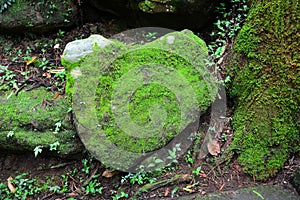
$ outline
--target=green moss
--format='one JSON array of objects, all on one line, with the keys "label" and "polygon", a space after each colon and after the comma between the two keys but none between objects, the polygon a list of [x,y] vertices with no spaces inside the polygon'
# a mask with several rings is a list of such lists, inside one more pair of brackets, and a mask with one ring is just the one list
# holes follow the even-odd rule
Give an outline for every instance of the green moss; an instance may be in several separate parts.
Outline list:
[{"label": "green moss", "polygon": [[15,130],[19,128],[23,128],[29,130],[40,130],[38,131],[55,130],[55,123],[62,121],[62,128],[67,129],[72,129],[72,124],[70,120],[70,117],[67,112],[70,106],[66,100],[61,97],[56,100],[53,100],[54,95],[52,92],[48,92],[42,88],[41,89],[33,90],[29,92],[24,91],[19,93],[17,97],[14,95],[10,97],[8,101],[1,102],[0,113],[0,131],[8,131]]},{"label": "green moss", "polygon": [[[153,151],[154,149],[163,147],[177,134],[179,123],[181,119],[180,115],[181,113],[177,105],[176,98],[169,88],[164,88],[161,84],[151,83],[140,88],[134,92],[130,100],[130,115],[133,121],[139,125],[144,126],[146,131],[150,129],[152,133],[150,138],[138,140],[133,137],[124,138],[124,132],[118,128],[114,126],[116,120],[112,117],[111,104],[111,99],[112,93],[121,77],[129,71],[138,66],[144,66],[141,73],[151,72],[151,67],[147,68],[147,66],[153,66],[157,65],[167,66],[176,71],[183,76],[189,81],[197,95],[197,99],[202,110],[209,106],[211,100],[209,97],[210,92],[206,85],[199,83],[204,80],[195,71],[192,65],[182,58],[169,52],[165,52],[160,49],[146,48],[142,48],[135,51],[131,51],[115,60],[108,70],[103,72],[107,75],[100,77],[98,92],[99,100],[95,100],[98,102],[98,111],[99,123],[105,121],[107,124],[103,127],[108,137],[115,143],[125,149],[135,152]],[[153,123],[149,115],[151,111],[150,109],[156,105],[161,105],[160,110],[168,113],[168,119],[162,120],[165,125],[163,128],[166,132],[164,137],[161,137],[161,131],[151,127],[160,127],[157,125],[155,126],[156,120]],[[176,83],[176,80],[167,80],[168,76],[173,78],[168,72],[165,74],[161,72],[160,77],[154,78],[163,80],[167,83],[172,83],[174,87],[182,91],[182,96],[188,96],[184,93],[190,91],[184,91],[184,86],[180,86],[181,82]],[[126,112],[126,104],[129,99],[121,99],[125,102],[119,102],[120,106],[124,110],[118,112]],[[125,94],[117,93],[116,96],[124,96]],[[133,88],[128,88],[121,91],[123,92]],[[199,106],[196,103],[195,107]],[[127,141],[125,144],[123,141]],[[148,78],[151,79],[150,75]]]},{"label": "green moss", "polygon": [[[189,31],[169,33],[163,37],[144,45],[117,49],[112,46],[108,46],[103,49],[99,48],[85,57],[80,67],[82,75],[75,80],[73,99],[73,110],[75,114],[78,133],[87,149],[105,164],[115,167],[125,169],[139,163],[143,153],[159,150],[180,134],[182,130],[199,119],[200,112],[206,110],[215,98],[218,89],[214,79],[204,64],[204,60],[207,56],[207,48],[204,42]],[[174,142],[186,144],[185,135],[180,135]]]},{"label": "green moss", "polygon": [[174,3],[175,2],[171,0],[170,2],[169,0],[163,1],[145,0],[138,3],[138,8],[142,11],[146,13],[155,13],[170,12],[174,12],[176,8]]},{"label": "green moss", "polygon": [[290,153],[299,151],[299,125],[298,120],[300,100],[300,92],[299,55],[296,51],[298,44],[299,36],[297,36],[299,28],[298,15],[299,6],[296,2],[291,0],[285,1],[280,0],[272,1],[258,1],[252,1],[252,6],[248,17],[244,26],[238,36],[233,50],[229,58],[231,63],[228,67],[228,73],[234,77],[230,93],[232,97],[236,100],[237,105],[233,120],[233,126],[235,130],[234,139],[231,148],[235,150],[239,155],[239,160],[244,170],[251,175],[254,174],[258,180],[265,180],[280,170],[289,157]]},{"label": "green moss", "polygon": [[67,73],[66,74],[66,86],[65,90],[67,97],[71,103],[72,99],[72,95],[74,94],[73,88],[75,83],[75,81],[79,76],[82,76],[80,74],[87,72],[87,70],[83,69],[83,73],[81,67],[83,65],[82,62],[86,59],[88,59],[89,63],[90,63],[94,66],[99,67],[106,62],[99,59],[103,58],[103,60],[109,61],[110,59],[108,58],[112,58],[120,52],[126,51],[125,50],[125,46],[124,44],[117,41],[113,41],[113,44],[107,46],[103,49],[100,47],[95,43],[95,45],[92,49],[97,53],[96,57],[95,55],[91,56],[87,55],[86,54],[87,58],[85,57],[81,58],[79,61],[75,62],[71,62],[63,58],[62,58],[61,62],[65,67]]},{"label": "green moss", "polygon": [[[28,131],[20,129],[15,131],[13,136],[7,138],[7,131],[0,131],[0,145],[1,149],[4,149],[16,152],[29,151],[33,151],[36,146],[43,146],[43,153],[47,152],[49,154],[63,156],[69,156],[73,154],[78,153],[81,149],[77,139],[75,139],[75,131],[63,131],[57,134],[49,131],[44,132],[32,131]],[[56,150],[50,151],[50,145],[56,142],[60,142]]]},{"label": "green moss", "polygon": [[16,0],[16,2],[11,4],[11,6],[0,15],[1,16],[0,21],[4,28],[8,28],[12,27],[16,30],[20,30],[26,27],[29,32],[33,28],[37,30],[42,27],[39,31],[41,32],[45,31],[42,29],[47,29],[51,30],[51,26],[49,29],[42,24],[51,24],[58,28],[59,24],[64,26],[69,25],[70,20],[71,22],[73,8],[72,7],[73,3],[68,0],[60,1],[56,0],[54,1],[44,0],[37,2],[30,0]]},{"label": "green moss", "polygon": [[[0,114],[0,149],[4,149],[14,151],[32,151],[35,147],[40,145],[43,146],[44,151],[49,152],[49,145],[57,142],[61,143],[58,147],[57,151],[51,152],[50,153],[56,155],[65,156],[79,152],[81,148],[78,141],[75,137],[75,134],[68,110],[70,106],[66,99],[63,97],[53,100],[54,94],[42,88],[28,92],[24,90],[19,93],[18,96],[13,95],[6,101],[1,101]],[[58,130],[56,130],[57,122],[62,123]],[[13,132],[13,136],[8,137],[8,132]],[[1,97],[7,97],[3,93]]]}]

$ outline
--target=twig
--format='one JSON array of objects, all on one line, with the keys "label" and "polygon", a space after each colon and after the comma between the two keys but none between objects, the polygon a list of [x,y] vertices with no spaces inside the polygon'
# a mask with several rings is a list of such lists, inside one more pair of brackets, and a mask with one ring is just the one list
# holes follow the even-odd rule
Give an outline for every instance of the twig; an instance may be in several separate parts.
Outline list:
[{"label": "twig", "polygon": [[135,194],[135,196],[138,196],[142,194],[140,193],[143,193],[155,190],[168,184],[174,184],[174,182],[180,183],[183,182],[191,181],[192,179],[192,177],[188,174],[178,174],[173,177],[169,179],[147,184],[140,188],[138,190]]},{"label": "twig", "polygon": [[54,192],[51,193],[47,195],[42,198],[41,199],[41,200],[48,199],[50,199],[48,198],[52,196],[56,193]]}]

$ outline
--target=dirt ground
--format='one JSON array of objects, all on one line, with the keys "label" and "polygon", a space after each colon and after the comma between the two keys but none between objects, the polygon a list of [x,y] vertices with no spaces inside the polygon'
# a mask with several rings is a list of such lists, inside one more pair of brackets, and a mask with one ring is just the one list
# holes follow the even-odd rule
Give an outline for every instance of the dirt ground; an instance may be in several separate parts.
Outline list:
[{"label": "dirt ground", "polygon": [[[156,176],[156,182],[161,183],[148,188],[148,192],[141,192],[141,188],[146,184],[131,184],[127,182],[121,184],[121,180],[127,173],[115,171],[112,177],[105,177],[101,175],[107,169],[97,161],[92,159],[90,155],[86,152],[74,159],[51,157],[40,155],[35,159],[33,152],[29,152],[20,154],[13,154],[8,152],[2,151],[0,157],[0,182],[6,182],[8,177],[17,175],[22,173],[26,173],[28,178],[36,178],[41,182],[45,182],[51,178],[53,184],[61,186],[64,184],[62,175],[67,175],[67,179],[69,183],[69,193],[59,194],[52,192],[42,193],[32,199],[67,199],[71,197],[79,199],[111,199],[112,194],[123,191],[131,197],[135,197],[139,199],[162,199],[160,198],[172,199],[179,196],[191,194],[197,192],[204,194],[220,191],[233,190],[240,188],[251,186],[274,184],[278,184],[290,189],[294,190],[289,182],[292,174],[295,169],[300,166],[300,157],[295,155],[289,161],[276,177],[271,178],[265,182],[259,182],[255,180],[251,176],[244,174],[235,157],[229,162],[218,163],[222,154],[216,157],[210,156],[201,161],[197,160],[192,164],[188,162],[186,155],[179,159],[179,163],[172,168]],[[16,75],[18,87],[21,88],[26,85],[31,85],[31,89],[39,87],[46,87],[55,93],[59,92],[63,95],[65,83],[63,77],[50,75],[46,75],[49,71],[48,67],[36,69],[31,65],[27,65],[26,58],[36,56],[41,59],[44,58],[49,61],[46,66],[56,66],[53,69],[61,70],[60,57],[66,44],[76,38],[85,38],[93,34],[100,34],[107,37],[126,29],[129,28],[114,20],[105,20],[102,22],[91,24],[86,24],[73,29],[51,34],[46,36],[40,36],[28,34],[24,36],[3,36],[0,40],[0,65],[5,66],[9,66],[9,70],[13,71]],[[83,193],[79,188],[95,174],[101,174],[98,178],[103,188],[102,194],[94,197]],[[233,132],[230,125],[223,128],[226,135],[227,141],[222,143],[224,149],[231,142]],[[84,168],[83,159],[89,160],[90,174],[86,174],[82,169]],[[198,174],[192,172],[200,166],[202,167]],[[209,37],[204,37],[204,41],[209,42]],[[23,75],[26,70],[28,72],[27,76]],[[74,169],[78,169],[74,176]],[[179,175],[177,179],[174,179],[175,175]],[[205,32],[200,34],[205,36]],[[229,112],[227,117],[231,117]],[[176,193],[170,194],[176,190]]]}]

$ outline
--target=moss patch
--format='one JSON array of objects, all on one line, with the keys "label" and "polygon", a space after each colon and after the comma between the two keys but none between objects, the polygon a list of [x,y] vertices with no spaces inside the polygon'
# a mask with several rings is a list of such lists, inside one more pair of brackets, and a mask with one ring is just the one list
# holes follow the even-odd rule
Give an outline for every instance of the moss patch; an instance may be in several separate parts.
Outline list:
[{"label": "moss patch", "polygon": [[[99,123],[106,121],[103,127],[107,135],[113,142],[125,149],[135,152],[145,152],[152,151],[158,148],[165,146],[178,132],[181,119],[181,112],[175,95],[171,88],[163,87],[162,83],[152,83],[146,84],[136,90],[130,98],[129,109],[131,118],[138,126],[143,126],[145,132],[152,130],[148,134],[152,136],[148,138],[138,139],[134,137],[129,137],[118,127],[114,125],[116,123],[111,110],[111,99],[112,93],[121,77],[131,70],[138,66],[144,66],[135,73],[141,73],[145,74],[145,79],[153,79],[148,73],[154,73],[151,66],[155,66],[162,73],[157,73],[159,77],[153,77],[156,79],[163,80],[167,83],[172,83],[173,87],[181,91],[182,97],[187,97],[189,90],[185,89],[186,85],[180,85],[183,84],[175,79],[180,80],[180,75],[184,77],[189,82],[196,93],[198,101],[202,111],[208,107],[211,101],[209,89],[203,82],[203,79],[190,63],[177,55],[171,53],[160,49],[150,48],[144,48],[142,47],[138,49],[125,54],[115,60],[106,72],[105,76],[100,77],[98,92],[99,99],[97,107],[98,111]],[[157,105],[161,106],[156,108],[160,114],[166,112],[168,116],[162,116],[163,119],[153,119],[156,117],[151,115],[151,108]],[[120,98],[118,104],[122,110],[117,112],[126,112],[126,106],[128,99]],[[160,66],[164,67],[168,66],[172,72],[178,73],[178,77],[170,75],[169,69],[163,72]],[[163,137],[161,134],[161,130],[154,127],[161,126],[165,132]],[[122,97],[127,95],[121,92],[113,95]],[[122,92],[133,90],[129,87],[122,89]],[[196,109],[199,105],[195,104],[192,106]],[[135,81],[133,78],[129,81]],[[130,84],[125,82],[123,84]],[[141,133],[134,133],[138,135]],[[191,116],[193,111],[191,110]]]},{"label": "moss patch", "polygon": [[289,157],[290,153],[299,151],[299,126],[298,122],[300,99],[300,58],[297,52],[298,47],[299,35],[298,31],[300,27],[298,14],[299,4],[292,0],[284,1],[280,0],[272,1],[263,1],[257,0],[253,2],[246,22],[238,36],[231,54],[229,58],[228,74],[234,77],[231,87],[231,95],[236,101],[237,105],[233,120],[233,125],[235,130],[234,141],[231,148],[236,150],[239,154],[239,160],[243,168],[247,173],[255,175],[256,179],[261,180],[265,180],[269,177],[275,175],[283,166]]},{"label": "moss patch", "polygon": [[41,88],[37,90],[33,90],[29,92],[20,92],[18,96],[13,95],[6,101],[1,102],[0,113],[0,131],[13,131],[21,128],[26,130],[43,131],[54,131],[56,126],[54,125],[58,122],[61,122],[61,129],[72,130],[72,124],[70,118],[70,116],[67,112],[70,106],[66,100],[62,97],[56,100],[53,100],[53,93],[47,91]]},{"label": "moss patch", "polygon": [[[87,55],[79,68],[82,75],[75,80],[72,98],[78,133],[86,147],[90,151],[103,163],[123,170],[133,165],[138,165],[140,156],[148,152],[152,152],[173,143],[174,137],[176,143],[182,143],[182,148],[187,142],[189,135],[184,135],[177,137],[189,125],[199,119],[200,112],[206,110],[215,97],[218,89],[214,79],[204,64],[204,60],[207,55],[207,48],[204,42],[189,31],[171,33],[144,45],[131,47],[117,46],[111,45],[104,48],[95,48],[93,53]],[[168,151],[164,150],[163,159],[167,158]]]},{"label": "moss patch", "polygon": [[[47,149],[49,145],[59,141],[58,151],[52,154],[63,155],[63,156],[77,152],[81,149],[77,139],[75,137],[71,120],[68,110],[70,107],[69,103],[63,97],[53,100],[54,93],[45,91],[45,89],[41,88],[28,92],[22,91],[17,96],[13,95],[7,100],[2,100],[0,110],[0,133],[1,137],[0,142],[0,148],[16,151],[22,151],[27,150],[32,151],[36,146],[41,145]],[[9,132],[13,132],[13,136],[9,136]],[[6,97],[4,93],[2,97]]]},{"label": "moss patch", "polygon": [[76,13],[76,8],[72,1],[66,0],[62,1],[54,0],[56,1],[42,0],[37,2],[30,0],[17,0],[13,3],[4,12],[0,14],[0,24],[1,32],[10,31],[17,31],[26,32],[31,31],[39,33],[42,33],[55,30],[61,27],[69,27],[75,23],[74,16]]}]

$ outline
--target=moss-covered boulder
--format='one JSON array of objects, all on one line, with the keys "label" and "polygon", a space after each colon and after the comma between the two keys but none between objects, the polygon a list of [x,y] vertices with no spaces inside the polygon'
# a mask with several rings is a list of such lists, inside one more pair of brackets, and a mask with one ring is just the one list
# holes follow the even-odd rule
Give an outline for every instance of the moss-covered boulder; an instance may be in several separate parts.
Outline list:
[{"label": "moss-covered boulder", "polygon": [[[73,68],[69,73],[73,74],[72,101],[73,110],[76,118],[77,130],[86,148],[105,164],[120,170],[128,170],[141,162],[140,157],[152,155],[154,151],[156,156],[165,161],[173,161],[169,157],[169,150],[173,150],[175,146],[183,151],[190,146],[186,144],[191,143],[189,138],[197,128],[184,132],[187,127],[199,120],[200,113],[206,110],[215,98],[218,89],[214,79],[203,62],[207,56],[207,48],[204,42],[190,31],[186,31],[169,33],[160,38],[146,44],[130,46],[116,41],[102,48],[95,46],[93,52],[84,57],[77,68]],[[167,145],[167,150],[160,152]]]},{"label": "moss-covered boulder", "polygon": [[235,130],[234,139],[231,148],[239,155],[238,159],[246,173],[253,175],[258,180],[265,180],[274,175],[282,168],[292,152],[299,151],[299,126],[300,94],[300,73],[299,34],[300,25],[299,22],[299,12],[300,6],[298,2],[293,0],[274,0],[270,1],[260,0],[252,0],[249,15],[244,25],[237,38],[230,56],[227,58],[229,63],[226,70],[232,79],[230,91],[231,96],[236,100],[236,106],[233,121],[233,126]]},{"label": "moss-covered boulder", "polygon": [[175,29],[177,30],[185,28],[193,29],[200,29],[207,26],[208,24],[212,22],[215,16],[214,9],[222,1],[218,0],[211,1],[203,0],[184,1],[174,0],[112,0],[108,1],[88,0],[86,4],[83,4],[83,10],[85,10],[85,18],[95,19],[99,18],[99,13],[108,13],[120,17],[126,21],[127,23],[136,27],[163,27]]},{"label": "moss-covered boulder", "polygon": [[45,33],[51,31],[55,31],[60,28],[64,28],[72,26],[78,21],[78,12],[77,7],[74,3],[74,1],[69,0],[65,0],[61,1],[57,0],[52,1],[46,0],[37,1],[29,0],[17,0],[6,7],[8,8],[0,12],[0,33],[7,33],[16,34],[32,32],[37,33]]},{"label": "moss-covered boulder", "polygon": [[13,95],[8,98],[8,94],[1,94],[0,121],[0,148],[6,150],[19,152],[24,151],[32,151],[39,146],[42,148],[42,153],[46,153],[63,157],[72,155],[81,151],[82,147],[74,132],[70,114],[67,110],[71,108],[68,102],[64,97],[60,97],[57,99],[53,99],[54,94],[42,88],[40,89],[34,90],[27,92],[22,90],[17,96]]}]

